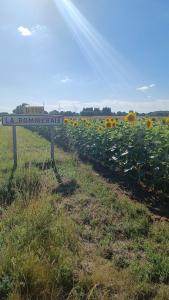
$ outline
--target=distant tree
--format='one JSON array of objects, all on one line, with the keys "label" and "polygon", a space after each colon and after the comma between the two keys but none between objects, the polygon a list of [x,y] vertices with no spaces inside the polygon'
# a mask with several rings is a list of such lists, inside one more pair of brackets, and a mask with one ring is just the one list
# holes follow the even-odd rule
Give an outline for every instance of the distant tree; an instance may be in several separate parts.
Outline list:
[{"label": "distant tree", "polygon": [[[85,116],[126,116],[127,114],[126,112],[118,111],[117,113],[113,112],[112,112],[110,107],[104,107],[101,109],[97,107],[93,108],[94,107],[86,107],[85,109],[84,107],[80,113],[78,113],[70,111],[60,111],[54,110],[50,112],[49,113],[49,114],[54,115],[74,116],[80,116],[78,115]],[[144,116],[155,117],[159,116],[160,117],[164,117],[169,116],[169,111],[157,111],[153,112],[146,113],[140,113],[136,112],[137,116]],[[24,114],[24,108],[29,104],[25,103],[22,103],[22,104],[16,107],[13,111],[14,114]],[[7,114],[6,112],[2,112],[1,114],[0,112],[0,116]],[[44,114],[48,114],[47,110],[46,112],[45,110]]]},{"label": "distant tree", "polygon": [[118,111],[116,115],[119,116],[126,116],[128,114],[125,112]]},{"label": "distant tree", "polygon": [[0,117],[1,117],[8,114],[8,112],[0,112]]},{"label": "distant tree", "polygon": [[58,115],[71,116],[75,116],[80,115],[78,113],[70,111],[60,111],[54,110],[48,113],[51,115]]},{"label": "distant tree", "polygon": [[93,116],[94,115],[93,108],[94,107],[91,107],[87,108],[83,108],[83,109],[80,113],[80,115],[85,116]]},{"label": "distant tree", "polygon": [[25,103],[22,103],[22,104],[16,107],[13,111],[14,114],[24,114],[24,108],[29,104]]},{"label": "distant tree", "polygon": [[59,115],[59,111],[56,110],[54,110],[48,113],[51,115]]},{"label": "distant tree", "polygon": [[102,115],[102,110],[101,112],[100,108],[94,108],[93,113],[94,116],[98,116]]},{"label": "distant tree", "polygon": [[77,116],[78,114],[79,113],[68,111],[66,111],[62,113],[66,116]]},{"label": "distant tree", "polygon": [[112,115],[111,108],[109,107],[103,107],[102,111],[102,115],[105,116],[107,116]]},{"label": "distant tree", "polygon": [[138,116],[143,116],[143,117],[147,115],[144,113],[138,113]]},{"label": "distant tree", "polygon": [[154,111],[156,112],[152,112],[148,113],[148,116],[154,116],[165,117],[169,116],[169,111]]}]

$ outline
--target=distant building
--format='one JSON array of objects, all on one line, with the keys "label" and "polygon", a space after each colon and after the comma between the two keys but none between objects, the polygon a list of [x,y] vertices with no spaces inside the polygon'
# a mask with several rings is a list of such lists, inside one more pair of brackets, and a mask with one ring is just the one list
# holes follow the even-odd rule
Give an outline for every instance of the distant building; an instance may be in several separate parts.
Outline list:
[{"label": "distant building", "polygon": [[44,112],[44,106],[25,106],[24,109],[24,114],[33,115],[44,114],[45,110]]}]

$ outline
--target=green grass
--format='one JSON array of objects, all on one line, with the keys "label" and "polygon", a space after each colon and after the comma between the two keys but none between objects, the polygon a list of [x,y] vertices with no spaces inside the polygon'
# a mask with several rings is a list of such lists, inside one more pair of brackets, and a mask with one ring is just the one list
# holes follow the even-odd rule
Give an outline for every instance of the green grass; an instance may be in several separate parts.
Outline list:
[{"label": "green grass", "polygon": [[7,178],[9,178],[12,168],[12,138],[11,129],[7,128],[3,129],[0,126],[0,164],[1,162],[0,169],[0,185],[3,185]]},{"label": "green grass", "polygon": [[[18,167],[11,178],[12,166],[12,159],[11,130],[0,127],[0,134],[1,139],[0,148],[0,173],[1,195],[0,246],[0,299],[20,300],[25,299],[73,299],[168,299],[169,291],[169,224],[165,222],[155,221],[152,215],[145,206],[130,200],[119,190],[118,186],[111,184],[94,172],[90,164],[82,164],[75,154],[66,153],[56,147],[55,151],[56,163],[55,173],[52,168],[42,168],[50,156],[50,145],[47,141],[36,134],[21,128],[17,129],[18,137],[18,156],[19,160]],[[9,206],[3,204],[9,203],[4,197],[10,197],[9,193],[3,193],[6,187],[10,188],[11,197]],[[58,176],[62,182],[58,183]]]}]

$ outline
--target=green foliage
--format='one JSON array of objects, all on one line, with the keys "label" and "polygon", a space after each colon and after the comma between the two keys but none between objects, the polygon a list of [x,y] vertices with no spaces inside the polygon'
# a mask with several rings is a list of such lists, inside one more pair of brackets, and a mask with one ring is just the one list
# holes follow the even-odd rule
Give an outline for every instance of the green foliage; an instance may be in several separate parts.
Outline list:
[{"label": "green foliage", "polygon": [[130,266],[130,269],[135,278],[136,278],[141,281],[144,281],[156,283],[164,283],[168,284],[169,282],[169,258],[164,256],[162,253],[156,253],[152,250],[148,250],[146,254],[146,258],[145,260],[141,260],[137,259],[132,262]]},{"label": "green foliage", "polygon": [[29,199],[35,198],[39,196],[39,194],[44,192],[45,183],[43,178],[41,174],[35,168],[31,167],[27,168],[23,168],[18,170],[17,171],[14,178],[12,182],[12,188],[15,194],[15,198],[18,196],[22,201],[23,202]]},{"label": "green foliage", "polygon": [[162,191],[167,193],[169,190],[168,180],[169,182],[169,133],[168,126],[156,122],[152,128],[148,129],[142,121],[139,122],[135,125],[128,125],[127,123],[121,122],[114,128],[107,129],[100,121],[96,120],[84,122],[82,119],[77,126],[73,126],[70,122],[62,128],[56,132],[56,140],[67,149],[76,150],[80,156],[83,156],[100,163],[110,169],[116,170],[134,181],[141,182],[149,188]]},{"label": "green foliage", "polygon": [[25,107],[29,104],[25,103],[22,103],[22,104],[16,107],[13,111],[14,114],[24,114],[24,111]]},{"label": "green foliage", "polygon": [[[17,300],[37,299],[42,300],[49,299],[53,300],[60,299],[80,300],[91,299],[124,299],[137,300],[150,299],[163,300],[168,299],[169,287],[169,223],[162,221],[155,221],[146,207],[117,192],[117,187],[110,183],[94,172],[90,164],[83,164],[75,154],[67,153],[57,148],[56,166],[58,174],[64,179],[63,184],[59,184],[52,169],[45,169],[39,168],[49,156],[50,145],[47,141],[36,134],[24,129],[18,128],[18,145],[19,161],[18,168],[11,177],[10,148],[10,133],[7,128],[1,128],[0,133],[3,133],[3,141],[0,145],[0,149],[6,149],[4,153],[0,152],[0,177],[1,187],[10,187],[14,191],[12,204],[8,208],[2,207],[0,211],[1,216],[0,223],[0,299]],[[73,144],[68,127],[64,126],[65,133],[58,131],[58,136],[62,134],[62,144],[66,133],[68,140],[68,148],[75,148],[74,141],[77,128],[69,129],[74,133]],[[100,133],[104,139],[115,129],[104,129]],[[45,128],[46,137],[49,129]],[[91,124],[87,130],[92,131]],[[75,188],[71,191],[72,183]],[[96,138],[92,135],[91,139]]]},{"label": "green foliage", "polygon": [[23,208],[19,202],[10,208],[1,223],[0,238],[0,295],[6,295],[15,290],[20,290],[23,295],[27,293],[30,297],[36,297],[42,293],[47,297],[52,289],[56,292],[59,288],[62,294],[67,293],[72,289],[75,278],[74,269],[77,268],[78,242],[75,229],[72,223],[67,219],[61,215],[57,215],[49,200],[44,199],[43,201],[34,200],[30,201],[27,207]]}]

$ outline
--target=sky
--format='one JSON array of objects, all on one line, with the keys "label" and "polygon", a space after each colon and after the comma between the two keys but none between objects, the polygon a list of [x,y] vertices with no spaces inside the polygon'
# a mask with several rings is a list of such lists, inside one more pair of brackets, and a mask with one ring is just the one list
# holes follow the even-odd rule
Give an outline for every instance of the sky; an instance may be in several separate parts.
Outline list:
[{"label": "sky", "polygon": [[84,107],[92,106],[101,108],[105,106],[111,107],[113,111],[127,111],[132,110],[140,112],[145,112],[159,110],[169,110],[169,0],[11,0],[1,0],[0,7],[0,112],[5,111],[10,112],[18,105],[25,102],[31,105],[40,105],[45,104],[45,109],[49,111],[56,109],[65,110],[79,111]]}]

